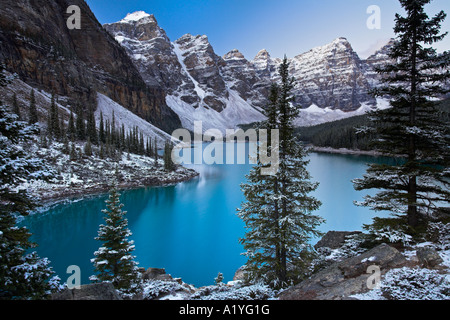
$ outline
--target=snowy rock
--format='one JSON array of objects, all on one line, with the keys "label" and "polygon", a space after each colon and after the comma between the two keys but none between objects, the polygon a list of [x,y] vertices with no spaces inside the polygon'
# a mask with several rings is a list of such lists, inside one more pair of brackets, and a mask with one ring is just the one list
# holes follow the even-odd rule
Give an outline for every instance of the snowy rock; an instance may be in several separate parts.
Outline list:
[{"label": "snowy rock", "polygon": [[110,283],[103,282],[94,284],[83,285],[78,289],[69,289],[67,288],[60,292],[52,295],[52,300],[122,300],[122,299],[114,288],[114,286]]},{"label": "snowy rock", "polygon": [[321,240],[320,239],[314,247],[316,248],[316,249],[324,247],[332,249],[336,249],[342,246],[348,236],[356,234],[360,234],[362,232],[356,231],[352,232],[344,231],[329,231],[323,236]]},{"label": "snowy rock", "polygon": [[148,268],[142,275],[142,279],[145,280],[156,280],[169,281],[173,280],[172,276],[166,273],[165,269],[153,268]]},{"label": "snowy rock", "polygon": [[443,260],[439,254],[434,248],[427,246],[425,247],[421,247],[417,249],[416,253],[419,260],[422,266],[427,267],[434,267],[442,263],[444,261]]},{"label": "snowy rock", "polygon": [[400,267],[407,261],[399,251],[385,244],[382,244],[362,254],[344,260],[336,263],[318,272],[308,279],[295,286],[288,289],[280,294],[280,300],[339,300],[348,299],[350,295],[356,294],[368,291],[367,281],[371,273],[367,273],[367,268],[372,265],[378,266],[382,274],[393,268]]},{"label": "snowy rock", "polygon": [[233,282],[234,281],[244,280],[245,278],[245,266],[241,266],[235,273],[233,278]]}]

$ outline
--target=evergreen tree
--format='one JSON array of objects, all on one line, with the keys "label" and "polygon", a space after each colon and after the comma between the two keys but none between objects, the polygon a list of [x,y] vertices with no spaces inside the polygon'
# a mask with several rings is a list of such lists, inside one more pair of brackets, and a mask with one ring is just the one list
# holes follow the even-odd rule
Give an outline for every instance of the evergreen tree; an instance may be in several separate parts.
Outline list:
[{"label": "evergreen tree", "polygon": [[[35,204],[25,190],[16,191],[17,182],[28,178],[32,174],[35,179],[45,179],[51,175],[49,167],[39,159],[32,158],[25,154],[18,142],[29,140],[29,138],[39,132],[37,126],[27,126],[25,122],[17,121],[17,116],[9,113],[6,106],[0,105],[0,232],[0,255],[1,259],[0,270],[0,299],[41,299],[47,296],[55,283],[55,278],[49,279],[53,272],[49,266],[49,262],[46,258],[42,259],[34,252],[28,251],[37,246],[29,240],[30,234],[25,227],[17,227],[16,222],[18,217],[28,215],[29,211],[35,208]],[[8,83],[0,65],[0,84],[4,85]]]},{"label": "evergreen tree", "polygon": [[93,107],[89,107],[88,113],[87,126],[87,135],[91,142],[92,143],[96,145],[98,140],[95,117]]},{"label": "evergreen tree", "polygon": [[222,284],[223,284],[223,280],[224,278],[222,273],[220,271],[215,279],[215,284],[219,286]]},{"label": "evergreen tree", "polygon": [[76,161],[78,158],[78,156],[75,145],[72,141],[71,145],[70,154],[70,160],[72,161]]},{"label": "evergreen tree", "polygon": [[82,107],[78,105],[77,109],[76,128],[76,138],[79,140],[83,141],[87,138],[86,137],[85,120],[84,120]]},{"label": "evergreen tree", "polygon": [[168,141],[166,141],[164,148],[164,153],[163,157],[164,165],[164,169],[167,171],[174,171],[176,167],[175,164],[172,159],[172,152],[173,148],[172,144]]},{"label": "evergreen tree", "polygon": [[106,141],[105,129],[104,126],[103,114],[101,111],[100,116],[99,133],[99,139],[101,143],[105,143]]},{"label": "evergreen tree", "polygon": [[153,155],[153,150],[151,140],[148,136],[147,138],[146,149],[146,156],[148,157],[152,157]]},{"label": "evergreen tree", "polygon": [[303,146],[296,141],[292,121],[299,114],[299,109],[289,104],[292,100],[291,92],[294,81],[288,74],[289,64],[286,57],[278,70],[282,81],[280,86],[275,85],[271,87],[268,106],[266,110],[267,120],[261,124],[260,129],[278,129],[280,142],[267,148],[272,152],[279,151],[279,169],[271,175],[263,175],[261,170],[268,166],[258,161],[247,177],[247,183],[241,184],[246,200],[238,211],[238,215],[246,224],[247,232],[244,238],[239,240],[244,247],[247,258],[246,271],[251,281],[263,280],[277,287],[284,286],[300,279],[306,272],[307,263],[313,258],[313,250],[310,245],[311,238],[319,236],[320,232],[316,228],[324,221],[320,217],[312,214],[322,203],[308,194],[317,188],[318,184],[310,181],[310,176],[307,170],[306,151]]},{"label": "evergreen tree", "polygon": [[158,165],[158,153],[157,140],[155,136],[154,141],[154,161],[155,159],[154,163],[155,167],[158,167],[159,163]]},{"label": "evergreen tree", "polygon": [[109,199],[106,202],[107,209],[101,211],[105,214],[105,225],[100,225],[97,240],[102,241],[102,246],[94,253],[95,258],[91,260],[94,264],[97,274],[90,277],[91,281],[97,282],[102,281],[112,282],[115,288],[119,290],[123,295],[130,296],[140,290],[140,280],[137,265],[132,254],[134,250],[133,241],[127,240],[131,235],[126,217],[126,211],[122,211],[123,204],[120,203],[120,195],[117,190],[116,181],[110,191]]},{"label": "evergreen tree", "polygon": [[377,96],[388,96],[391,100],[391,109],[374,112],[370,115],[373,125],[367,129],[376,132],[379,137],[373,148],[389,156],[402,157],[395,165],[370,165],[365,176],[361,179],[355,179],[354,183],[356,190],[379,189],[375,196],[366,196],[364,201],[356,204],[369,207],[375,211],[386,210],[391,212],[395,217],[387,219],[376,218],[374,222],[381,227],[388,222],[411,234],[418,232],[423,228],[428,218],[450,213],[448,204],[450,195],[449,188],[449,128],[432,100],[449,92],[443,84],[450,77],[448,67],[450,60],[449,51],[439,55],[431,45],[443,39],[446,34],[440,34],[440,27],[446,16],[443,10],[430,20],[423,7],[431,0],[399,0],[406,13],[406,18],[397,14],[395,28],[396,37],[394,45],[389,55],[391,62],[377,70],[383,78],[383,85],[373,92]]},{"label": "evergreen tree", "polygon": [[60,124],[58,108],[55,101],[55,96],[56,95],[52,94],[51,101],[50,109],[48,115],[47,128],[49,137],[53,137],[57,139],[61,138],[60,131]]},{"label": "evergreen tree", "polygon": [[20,122],[22,119],[20,109],[18,104],[17,99],[16,93],[14,93],[13,96],[13,110],[14,114],[16,114],[18,118],[17,118]]},{"label": "evergreen tree", "polygon": [[28,121],[30,125],[38,122],[38,116],[36,106],[35,96],[34,89],[31,90],[30,99],[29,113],[28,115],[29,121]]},{"label": "evergreen tree", "polygon": [[67,132],[68,138],[72,141],[74,141],[76,137],[76,133],[75,124],[74,118],[72,110],[71,109],[69,120]]},{"label": "evergreen tree", "polygon": [[84,147],[84,154],[87,156],[92,156],[92,147],[90,137],[88,137],[87,141]]}]

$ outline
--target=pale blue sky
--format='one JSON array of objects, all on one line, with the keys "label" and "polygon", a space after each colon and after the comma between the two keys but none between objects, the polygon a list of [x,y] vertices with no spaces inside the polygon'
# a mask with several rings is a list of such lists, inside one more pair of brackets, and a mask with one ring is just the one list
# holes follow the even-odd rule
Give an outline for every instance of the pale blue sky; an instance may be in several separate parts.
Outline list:
[{"label": "pale blue sky", "polygon": [[[386,41],[393,36],[394,17],[396,12],[403,14],[399,2],[394,0],[242,0],[126,0],[86,0],[101,24],[119,21],[129,13],[141,10],[155,15],[159,25],[163,28],[172,42],[186,33],[207,35],[217,54],[222,55],[235,48],[242,52],[248,60],[252,60],[259,50],[264,48],[274,57],[282,57],[285,53],[289,58],[315,47],[326,44],[338,37],[346,37],[356,51],[364,56],[366,51],[381,41]],[[378,5],[381,10],[381,30],[371,30],[366,27],[366,22],[370,15],[365,12],[370,5]],[[431,17],[441,9],[450,14],[450,0],[434,0],[426,8]],[[450,49],[450,35],[436,47],[441,51]],[[450,31],[450,15],[442,26],[442,31]]]}]

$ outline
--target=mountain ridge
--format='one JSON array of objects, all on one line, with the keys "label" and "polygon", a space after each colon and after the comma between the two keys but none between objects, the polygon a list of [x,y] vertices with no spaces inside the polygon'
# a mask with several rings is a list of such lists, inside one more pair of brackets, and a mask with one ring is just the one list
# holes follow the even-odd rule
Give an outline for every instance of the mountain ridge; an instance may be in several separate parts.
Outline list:
[{"label": "mountain ridge", "polygon": [[[106,24],[103,26],[126,50],[139,69],[146,82],[158,82],[167,91],[166,102],[181,118],[183,124],[190,123],[196,120],[208,120],[204,117],[195,119],[194,112],[179,112],[186,108],[196,111],[200,108],[214,111],[219,114],[225,110],[230,100],[230,91],[237,93],[242,100],[248,104],[247,109],[261,113],[266,103],[266,99],[271,83],[278,80],[277,69],[282,62],[281,58],[272,58],[266,49],[262,49],[252,60],[249,60],[236,48],[221,56],[216,54],[206,35],[192,35],[188,33],[173,41],[168,38],[165,32],[158,24],[155,16],[141,11],[127,16],[135,15],[136,19],[123,19],[119,22]],[[378,76],[373,73],[373,63],[381,63],[380,60],[367,62],[359,57],[345,37],[339,37],[330,43],[312,49],[289,59],[290,63],[291,73],[297,80],[293,92],[295,98],[293,103],[300,106],[307,111],[313,105],[325,110],[342,111],[350,114],[366,107],[373,108],[377,107],[377,101],[368,93],[378,81]],[[245,124],[246,117],[236,116],[236,125]],[[146,40],[140,40],[131,29],[138,29],[142,31],[138,36]],[[183,122],[183,117],[190,119]]]}]

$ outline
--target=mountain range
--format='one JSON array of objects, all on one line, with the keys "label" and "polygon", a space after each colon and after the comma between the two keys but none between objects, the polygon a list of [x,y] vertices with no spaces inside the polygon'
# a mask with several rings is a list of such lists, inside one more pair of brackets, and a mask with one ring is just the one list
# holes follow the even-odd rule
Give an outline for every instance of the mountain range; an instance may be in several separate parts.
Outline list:
[{"label": "mountain range", "polygon": [[[20,79],[33,87],[62,96],[66,106],[81,104],[86,110],[90,105],[98,109],[99,94],[124,107],[155,126],[169,133],[177,128],[183,127],[192,130],[194,121],[203,120],[203,129],[216,128],[222,130],[264,119],[263,112],[270,84],[278,79],[277,70],[282,60],[271,56],[264,48],[250,61],[237,48],[222,56],[217,55],[207,36],[186,34],[175,41],[171,41],[154,16],[141,11],[128,14],[123,20],[101,26],[84,0],[4,0],[0,12],[0,59],[9,71],[17,74]],[[385,106],[385,102],[375,100],[368,91],[376,86],[379,79],[373,68],[385,62],[390,43],[365,60],[359,58],[346,38],[338,38],[332,42],[289,59],[292,76],[296,78],[293,104],[301,106],[303,110],[296,124],[301,125],[315,124],[363,113],[377,106]],[[81,8],[81,30],[71,30],[66,27],[67,7],[74,4]]]}]

